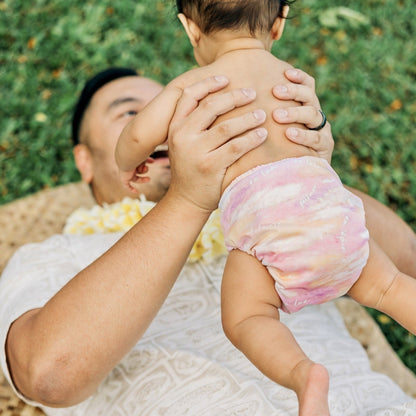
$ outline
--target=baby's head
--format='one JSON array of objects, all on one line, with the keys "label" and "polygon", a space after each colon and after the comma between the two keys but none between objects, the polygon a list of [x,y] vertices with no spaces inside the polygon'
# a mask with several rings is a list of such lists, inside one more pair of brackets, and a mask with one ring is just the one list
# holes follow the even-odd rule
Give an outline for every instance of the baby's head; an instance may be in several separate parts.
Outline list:
[{"label": "baby's head", "polygon": [[228,33],[241,34],[245,36],[260,38],[271,37],[272,40],[277,40],[281,35],[284,25],[279,29],[279,23],[284,21],[288,14],[289,6],[296,0],[176,0],[178,16],[184,26],[190,40],[194,48],[199,46],[198,41],[200,35],[211,37],[220,34]]}]

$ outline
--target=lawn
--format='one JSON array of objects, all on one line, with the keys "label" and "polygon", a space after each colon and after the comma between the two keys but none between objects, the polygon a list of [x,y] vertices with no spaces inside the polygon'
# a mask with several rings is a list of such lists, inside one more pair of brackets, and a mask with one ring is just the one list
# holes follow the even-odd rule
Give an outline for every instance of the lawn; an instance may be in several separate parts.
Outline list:
[{"label": "lawn", "polygon": [[[0,0],[0,205],[39,190],[79,179],[72,159],[69,126],[74,102],[85,80],[99,70],[112,65],[134,67],[142,74],[164,83],[195,65],[190,46],[175,16],[173,0],[153,0],[93,1],[89,0]],[[335,140],[333,163],[344,182],[366,192],[391,207],[416,230],[416,174],[416,152],[414,128],[416,121],[416,27],[414,0],[298,0],[294,5],[282,40],[275,45],[273,53],[310,73],[316,78],[318,95],[331,123]],[[406,364],[416,372],[416,339],[383,315],[375,315],[387,337]]]}]

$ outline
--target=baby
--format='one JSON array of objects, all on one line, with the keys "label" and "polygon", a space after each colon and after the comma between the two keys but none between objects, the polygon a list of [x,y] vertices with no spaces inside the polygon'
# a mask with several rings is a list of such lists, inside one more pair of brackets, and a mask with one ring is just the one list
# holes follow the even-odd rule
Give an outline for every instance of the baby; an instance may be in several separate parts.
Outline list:
[{"label": "baby", "polygon": [[[347,293],[361,304],[375,308],[393,317],[412,333],[416,333],[416,281],[400,272],[369,236],[365,224],[365,217],[361,200],[346,190],[330,165],[311,150],[286,140],[282,126],[272,122],[271,113],[277,104],[271,92],[272,86],[284,83],[284,71],[291,67],[288,63],[278,59],[270,53],[273,42],[281,37],[291,2],[286,0],[177,0],[179,16],[193,47],[195,58],[200,66],[174,79],[124,130],[117,144],[116,157],[123,183],[132,188],[135,182],[146,181],[146,161],[155,148],[166,140],[169,126],[176,104],[184,88],[208,76],[225,75],[229,81],[228,89],[252,87],[243,91],[258,94],[251,106],[261,117],[261,108],[266,110],[265,127],[268,133],[266,141],[229,167],[225,176],[219,205],[225,241],[229,252],[222,281],[222,321],[226,335],[263,373],[276,382],[295,391],[298,398],[300,416],[329,415],[328,395],[329,375],[325,367],[308,359],[288,329],[279,319],[279,309],[291,313],[311,304],[323,303]],[[220,125],[223,120],[247,111],[246,107],[219,117],[215,124]],[[293,102],[282,102],[281,106],[294,106]]]}]

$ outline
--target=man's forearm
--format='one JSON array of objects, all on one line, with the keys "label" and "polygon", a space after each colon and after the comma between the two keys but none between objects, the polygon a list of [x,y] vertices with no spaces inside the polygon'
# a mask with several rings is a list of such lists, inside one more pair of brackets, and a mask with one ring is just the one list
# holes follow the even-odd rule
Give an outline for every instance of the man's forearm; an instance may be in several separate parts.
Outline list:
[{"label": "man's forearm", "polygon": [[197,208],[185,200],[174,199],[168,194],[161,202],[112,248],[73,279],[41,309],[26,314],[13,324],[9,333],[7,345],[9,364],[14,381],[24,395],[47,405],[68,406],[81,401],[93,393],[103,379],[140,338],[162,305],[186,260],[193,243],[209,214]]},{"label": "man's forearm", "polygon": [[362,199],[364,205],[366,216],[366,224],[371,236],[389,257],[400,271],[416,278],[416,236],[413,230],[396,214],[389,208],[370,196],[362,192],[352,188],[346,187],[352,192]]}]

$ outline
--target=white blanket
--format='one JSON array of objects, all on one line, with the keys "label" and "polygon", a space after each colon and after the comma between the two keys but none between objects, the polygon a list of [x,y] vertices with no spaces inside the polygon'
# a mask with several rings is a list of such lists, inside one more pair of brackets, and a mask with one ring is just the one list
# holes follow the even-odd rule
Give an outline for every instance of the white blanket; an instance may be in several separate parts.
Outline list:
[{"label": "white blanket", "polygon": [[[223,258],[207,265],[199,263],[186,266],[158,315],[141,340],[109,375],[94,395],[79,405],[65,409],[43,408],[47,415],[118,416],[172,415],[219,416],[225,415],[282,416],[297,415],[297,399],[293,392],[275,384],[262,375],[224,336],[220,320],[220,283],[223,265]],[[416,415],[416,401],[408,397],[386,376],[372,372],[365,352],[359,343],[350,336],[337,309],[331,302],[320,306],[308,307],[292,315],[282,314],[282,321],[286,323],[308,355],[328,368],[331,377],[329,399],[332,416],[387,415]],[[10,382],[5,359],[4,346],[9,326],[16,318],[29,309],[41,306],[73,276],[119,239],[120,234],[86,236],[55,236],[43,243],[28,245],[18,250],[0,279],[0,341],[2,345],[0,360],[3,371]]]}]

